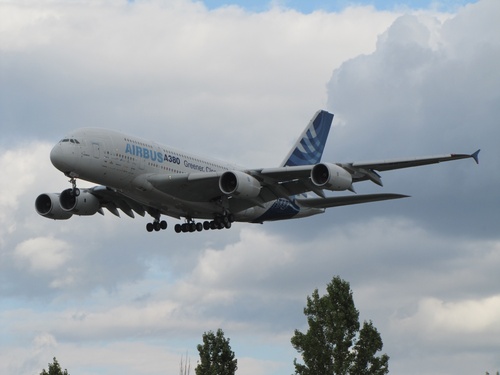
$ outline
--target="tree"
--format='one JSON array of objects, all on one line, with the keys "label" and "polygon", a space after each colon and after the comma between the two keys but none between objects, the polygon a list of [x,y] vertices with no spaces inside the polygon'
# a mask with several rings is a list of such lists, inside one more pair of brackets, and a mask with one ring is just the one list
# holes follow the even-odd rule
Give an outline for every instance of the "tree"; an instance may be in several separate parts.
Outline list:
[{"label": "tree", "polygon": [[66,369],[63,372],[56,358],[54,356],[53,361],[55,361],[51,364],[50,362],[48,365],[48,373],[44,368],[40,374],[41,375],[69,375]]},{"label": "tree", "polygon": [[376,357],[376,353],[382,349],[383,345],[380,335],[371,322],[364,322],[360,332],[359,312],[355,307],[349,283],[336,276],[327,286],[327,294],[320,297],[317,288],[313,293],[311,297],[307,296],[307,304],[304,310],[309,327],[305,334],[296,329],[291,341],[293,347],[302,354],[303,364],[294,359],[295,373],[299,375],[311,375],[315,374],[330,375],[380,375],[388,373],[388,363],[389,357],[385,354],[380,357]]},{"label": "tree", "polygon": [[225,339],[223,329],[218,329],[216,334],[211,331],[203,333],[203,345],[199,345],[197,346],[200,356],[200,362],[195,369],[196,375],[234,375],[237,369],[237,361],[234,354],[229,344],[229,339]]}]

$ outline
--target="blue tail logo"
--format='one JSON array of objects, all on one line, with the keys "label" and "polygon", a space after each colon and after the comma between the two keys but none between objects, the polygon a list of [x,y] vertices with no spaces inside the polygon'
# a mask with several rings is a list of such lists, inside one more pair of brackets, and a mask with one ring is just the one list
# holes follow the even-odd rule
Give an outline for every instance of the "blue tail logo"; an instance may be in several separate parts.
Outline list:
[{"label": "blue tail logo", "polygon": [[321,109],[314,116],[290,152],[287,156],[281,166],[313,165],[319,163],[321,159],[334,115]]}]

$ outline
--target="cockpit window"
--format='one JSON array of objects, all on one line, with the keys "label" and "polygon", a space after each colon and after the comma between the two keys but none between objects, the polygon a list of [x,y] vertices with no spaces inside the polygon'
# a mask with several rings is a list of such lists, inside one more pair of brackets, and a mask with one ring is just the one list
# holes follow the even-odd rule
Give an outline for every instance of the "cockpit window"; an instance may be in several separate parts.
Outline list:
[{"label": "cockpit window", "polygon": [[80,142],[78,140],[74,139],[64,139],[59,142],[63,143],[68,142],[75,144],[80,144]]}]

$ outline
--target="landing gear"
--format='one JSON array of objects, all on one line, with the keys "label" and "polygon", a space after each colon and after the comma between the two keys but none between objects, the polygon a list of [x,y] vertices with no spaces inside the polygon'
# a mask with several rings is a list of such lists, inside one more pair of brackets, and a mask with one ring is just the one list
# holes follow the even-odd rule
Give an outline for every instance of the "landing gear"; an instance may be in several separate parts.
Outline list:
[{"label": "landing gear", "polygon": [[188,219],[187,223],[181,224],[176,224],[174,228],[176,233],[185,233],[200,232],[204,230],[211,230],[230,229],[234,220],[234,216],[231,214],[222,215],[216,216],[213,221],[204,221],[202,225],[202,223],[195,223],[192,219]]},{"label": "landing gear", "polygon": [[69,181],[71,183],[72,187],[72,188],[71,192],[72,196],[76,197],[80,195],[80,191],[77,187],[76,181],[75,177],[71,177]]},{"label": "landing gear", "polygon": [[164,230],[167,228],[167,222],[163,220],[161,221],[158,220],[160,219],[156,219],[155,221],[146,225],[146,230],[149,232]]},{"label": "landing gear", "polygon": [[[213,230],[230,229],[234,220],[234,216],[231,214],[227,214],[223,215],[218,215],[211,221],[199,222],[195,222],[192,218],[187,218],[185,223],[181,224],[177,224],[173,227],[176,233],[186,233],[201,232],[204,230]],[[146,230],[149,232],[164,230],[167,228],[167,222],[163,220],[160,221],[160,214],[156,216],[154,221],[146,225]]]},{"label": "landing gear", "polygon": [[186,233],[190,232],[191,233],[197,231],[199,232],[203,230],[203,227],[201,223],[187,222],[189,223],[180,224],[176,224],[174,228],[175,232],[178,233]]}]

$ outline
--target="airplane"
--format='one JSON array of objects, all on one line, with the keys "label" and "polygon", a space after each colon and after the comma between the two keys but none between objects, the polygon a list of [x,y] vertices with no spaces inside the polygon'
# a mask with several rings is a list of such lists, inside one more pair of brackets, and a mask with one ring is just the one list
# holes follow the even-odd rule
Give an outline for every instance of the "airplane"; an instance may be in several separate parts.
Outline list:
[{"label": "airplane", "polygon": [[[320,162],[334,115],[324,110],[318,110],[279,167],[250,169],[214,159],[199,156],[120,132],[97,128],[84,128],[73,131],[54,146],[50,153],[50,159],[53,165],[70,179],[71,186],[60,193],[43,193],[35,199],[35,210],[43,217],[58,220],[66,220],[74,215],[89,216],[98,213],[104,215],[103,207],[119,218],[119,210],[134,219],[134,213],[143,216],[147,213],[154,219],[145,226],[148,232],[159,231],[167,228],[167,222],[162,219],[162,214],[185,221],[181,224],[176,224],[174,228],[176,233],[199,232],[204,230],[230,228],[233,222],[261,223],[271,221],[305,217],[324,213],[326,208],[409,197],[401,194],[378,194],[327,196],[324,191],[355,191],[353,184],[363,181],[370,181],[382,187],[380,172],[469,158],[478,163],[479,150],[471,154],[458,154],[383,161],[339,163]],[[90,188],[78,189],[76,179],[89,181],[99,185]]]}]

